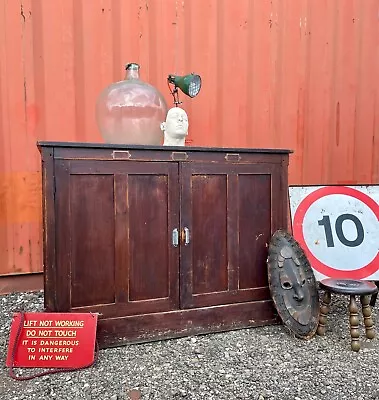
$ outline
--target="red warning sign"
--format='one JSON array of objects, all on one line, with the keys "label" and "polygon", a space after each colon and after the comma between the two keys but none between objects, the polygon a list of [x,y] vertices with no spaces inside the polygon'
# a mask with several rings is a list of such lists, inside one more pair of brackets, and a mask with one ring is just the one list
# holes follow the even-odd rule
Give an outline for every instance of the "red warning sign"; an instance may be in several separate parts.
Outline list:
[{"label": "red warning sign", "polygon": [[85,313],[16,313],[12,321],[6,365],[10,368],[14,356],[13,367],[62,368],[81,368],[89,365],[93,362],[96,336],[97,318],[97,314]]}]

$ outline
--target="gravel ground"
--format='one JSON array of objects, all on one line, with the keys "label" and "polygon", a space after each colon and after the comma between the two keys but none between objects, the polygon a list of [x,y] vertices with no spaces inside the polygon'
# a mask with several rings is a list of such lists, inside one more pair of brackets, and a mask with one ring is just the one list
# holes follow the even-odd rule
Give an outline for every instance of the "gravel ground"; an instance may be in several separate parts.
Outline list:
[{"label": "gravel ground", "polygon": [[[332,400],[379,400],[379,371],[378,367],[379,337],[371,341],[363,339],[361,351],[357,353],[350,351],[350,345],[347,310],[347,300],[343,297],[333,296],[327,334],[323,337],[316,336],[308,341],[294,338],[284,326],[277,325],[192,337],[101,350],[96,364],[91,368],[75,372],[50,375],[28,381],[19,382],[9,377],[5,362],[11,317],[13,313],[22,309],[26,311],[41,311],[43,307],[43,292],[0,295],[0,360],[1,364],[0,383],[0,400],[53,399],[65,400],[87,399],[122,400],[154,399],[165,400],[175,399],[208,400],[241,399],[264,400],[272,399],[289,400],[327,399]],[[36,369],[15,369],[17,374],[35,373]],[[373,308],[374,323],[378,318],[378,305]]]}]

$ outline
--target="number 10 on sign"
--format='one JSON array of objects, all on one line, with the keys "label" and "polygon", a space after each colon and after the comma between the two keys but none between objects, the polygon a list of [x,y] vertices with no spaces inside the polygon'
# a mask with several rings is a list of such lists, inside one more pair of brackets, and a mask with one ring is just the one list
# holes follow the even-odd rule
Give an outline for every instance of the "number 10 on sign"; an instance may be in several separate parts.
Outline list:
[{"label": "number 10 on sign", "polygon": [[[335,223],[335,231],[338,238],[341,243],[346,246],[351,247],[356,247],[362,244],[364,239],[364,231],[363,226],[360,220],[355,215],[346,213],[338,216]],[[323,226],[325,231],[326,243],[328,247],[335,247],[334,242],[330,219],[329,215],[325,215],[322,219],[318,221],[318,225]],[[354,223],[357,233],[356,240],[351,240],[347,239],[344,233],[343,228],[343,221],[351,221]]]},{"label": "number 10 on sign", "polygon": [[[379,206],[374,197],[354,188],[342,186],[331,186],[312,189],[300,202],[294,213],[293,224],[294,237],[299,241],[307,255],[318,279],[325,277],[361,279],[367,278],[379,280],[379,245]],[[296,197],[293,187],[292,196]]]}]

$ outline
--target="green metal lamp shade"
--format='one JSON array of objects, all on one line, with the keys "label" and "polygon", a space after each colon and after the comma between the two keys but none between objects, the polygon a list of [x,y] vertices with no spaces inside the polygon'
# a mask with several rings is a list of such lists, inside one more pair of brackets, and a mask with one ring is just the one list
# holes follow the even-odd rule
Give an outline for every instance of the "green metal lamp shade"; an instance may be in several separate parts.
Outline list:
[{"label": "green metal lamp shade", "polygon": [[177,87],[180,88],[183,93],[192,98],[198,95],[201,87],[201,77],[192,73],[184,76],[168,75],[168,81],[173,84]]}]

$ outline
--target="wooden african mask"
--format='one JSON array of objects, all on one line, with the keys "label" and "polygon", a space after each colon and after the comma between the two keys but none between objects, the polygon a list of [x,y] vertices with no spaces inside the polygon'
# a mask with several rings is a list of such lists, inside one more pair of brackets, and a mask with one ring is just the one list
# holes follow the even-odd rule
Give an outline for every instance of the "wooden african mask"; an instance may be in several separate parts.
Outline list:
[{"label": "wooden african mask", "polygon": [[304,252],[300,246],[290,234],[282,230],[278,230],[273,235],[270,242],[267,261],[270,292],[279,315],[285,325],[299,338],[308,339],[314,335],[317,329],[319,314],[319,298],[316,281],[312,270],[308,260]]}]

